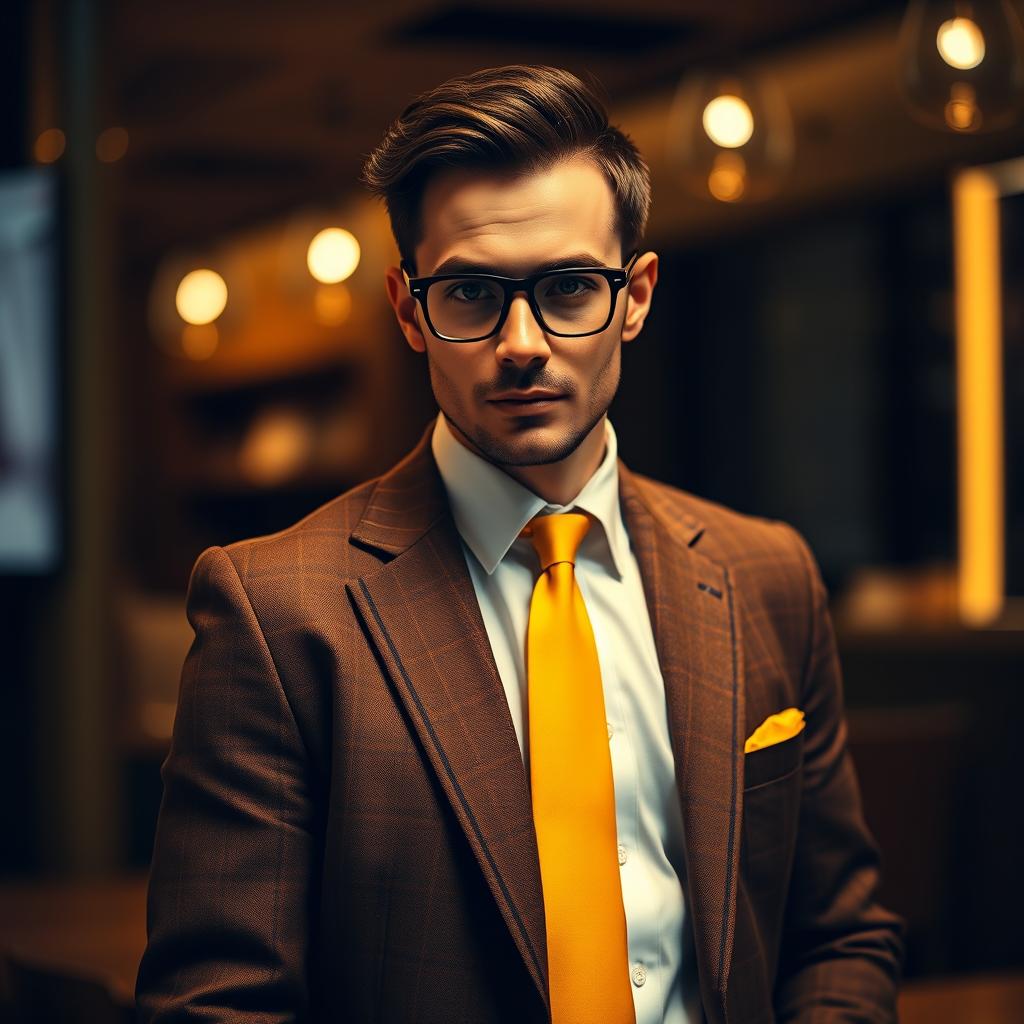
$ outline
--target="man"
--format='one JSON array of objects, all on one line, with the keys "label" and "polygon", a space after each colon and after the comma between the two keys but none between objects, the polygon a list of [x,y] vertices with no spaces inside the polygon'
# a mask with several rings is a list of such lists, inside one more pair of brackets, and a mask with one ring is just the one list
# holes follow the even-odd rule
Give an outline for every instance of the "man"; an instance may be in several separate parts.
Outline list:
[{"label": "man", "polygon": [[840,670],[821,575],[802,535],[784,523],[742,514],[628,471],[606,413],[619,381],[621,345],[639,336],[657,281],[657,255],[641,247],[650,191],[646,164],[582,82],[558,68],[511,66],[447,82],[407,108],[366,163],[365,180],[386,202],[403,263],[386,271],[387,293],[408,344],[425,355],[440,414],[402,462],[277,534],[204,551],[192,572],[187,607],[197,635],[184,670],[155,847],[149,897],[149,941],[136,988],[143,1020],[515,1022],[894,1021],[904,922],[878,905],[879,853],[865,825],[843,717]]}]

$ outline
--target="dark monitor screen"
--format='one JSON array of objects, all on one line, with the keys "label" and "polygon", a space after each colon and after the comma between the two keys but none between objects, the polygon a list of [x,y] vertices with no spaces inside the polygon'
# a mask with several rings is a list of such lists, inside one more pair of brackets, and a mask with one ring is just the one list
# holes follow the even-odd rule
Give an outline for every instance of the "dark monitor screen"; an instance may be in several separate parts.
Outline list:
[{"label": "dark monitor screen", "polygon": [[52,572],[61,560],[59,360],[58,343],[60,304],[58,182],[56,171],[46,168],[26,168],[0,172],[0,575],[34,575]]}]

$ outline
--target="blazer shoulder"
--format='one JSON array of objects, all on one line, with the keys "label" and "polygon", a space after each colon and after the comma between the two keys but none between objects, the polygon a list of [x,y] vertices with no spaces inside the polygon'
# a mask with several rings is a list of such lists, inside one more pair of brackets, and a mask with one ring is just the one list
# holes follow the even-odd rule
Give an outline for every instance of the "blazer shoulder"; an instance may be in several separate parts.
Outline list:
[{"label": "blazer shoulder", "polygon": [[695,534],[689,545],[709,558],[729,568],[737,568],[752,562],[763,562],[767,559],[782,559],[806,570],[808,559],[813,560],[807,541],[796,527],[783,520],[742,511],[683,489],[634,472],[632,476],[652,512],[670,527],[683,525]]},{"label": "blazer shoulder", "polygon": [[292,524],[276,532],[243,539],[224,545],[224,550],[233,563],[243,584],[262,577],[294,576],[307,573],[326,574],[353,579],[377,563],[377,559],[348,543],[349,536],[362,515],[380,477],[376,476],[361,483],[322,504]]}]

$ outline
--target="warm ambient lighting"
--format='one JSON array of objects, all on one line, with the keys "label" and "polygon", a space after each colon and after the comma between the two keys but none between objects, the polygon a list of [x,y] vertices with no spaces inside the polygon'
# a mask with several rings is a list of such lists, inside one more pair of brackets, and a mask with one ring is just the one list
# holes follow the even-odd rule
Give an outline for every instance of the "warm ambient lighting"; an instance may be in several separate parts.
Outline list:
[{"label": "warm ambient lighting", "polygon": [[40,163],[53,163],[62,156],[65,150],[66,142],[64,133],[59,128],[50,128],[43,131],[37,138],[34,145],[34,157]]},{"label": "warm ambient lighting", "polygon": [[212,323],[224,311],[227,300],[227,287],[222,277],[213,270],[205,269],[198,269],[187,274],[179,284],[175,298],[176,307],[181,318],[189,324],[200,325]]},{"label": "warm ambient lighting", "polygon": [[936,45],[943,60],[951,67],[961,70],[967,70],[977,67],[985,57],[985,39],[977,24],[967,17],[955,17],[942,23],[937,32]]},{"label": "warm ambient lighting", "polygon": [[322,230],[314,237],[309,246],[307,254],[307,264],[310,272],[315,279],[325,284],[336,284],[349,278],[358,265],[360,257],[360,246],[354,235],[345,229],[335,227]]},{"label": "warm ambient lighting", "polygon": [[953,185],[955,260],[957,382],[959,547],[959,604],[962,621],[977,627],[998,619],[1003,607],[1005,586],[1004,489],[1001,266],[998,183],[981,168],[959,173]]},{"label": "warm ambient lighting", "polygon": [[705,132],[714,143],[722,147],[732,149],[741,147],[749,141],[753,133],[754,125],[753,115],[747,103],[736,95],[720,95],[709,102],[703,111],[702,122]]}]

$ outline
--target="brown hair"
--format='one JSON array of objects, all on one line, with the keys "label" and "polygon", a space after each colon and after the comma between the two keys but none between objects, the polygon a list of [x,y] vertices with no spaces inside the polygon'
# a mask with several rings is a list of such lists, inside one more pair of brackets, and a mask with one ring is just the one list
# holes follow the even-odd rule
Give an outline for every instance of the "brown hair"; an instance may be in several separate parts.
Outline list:
[{"label": "brown hair", "polygon": [[629,137],[608,122],[607,112],[594,86],[588,85],[566,70],[547,66],[511,65],[479,71],[448,81],[416,98],[389,127],[383,139],[366,160],[361,178],[373,194],[384,199],[401,257],[415,267],[414,251],[421,238],[420,204],[431,175],[445,168],[460,167],[531,172],[544,169],[562,159],[579,155],[590,156],[604,173],[614,194],[617,231],[621,239],[624,258],[641,244],[650,205],[650,182],[648,166]]}]

